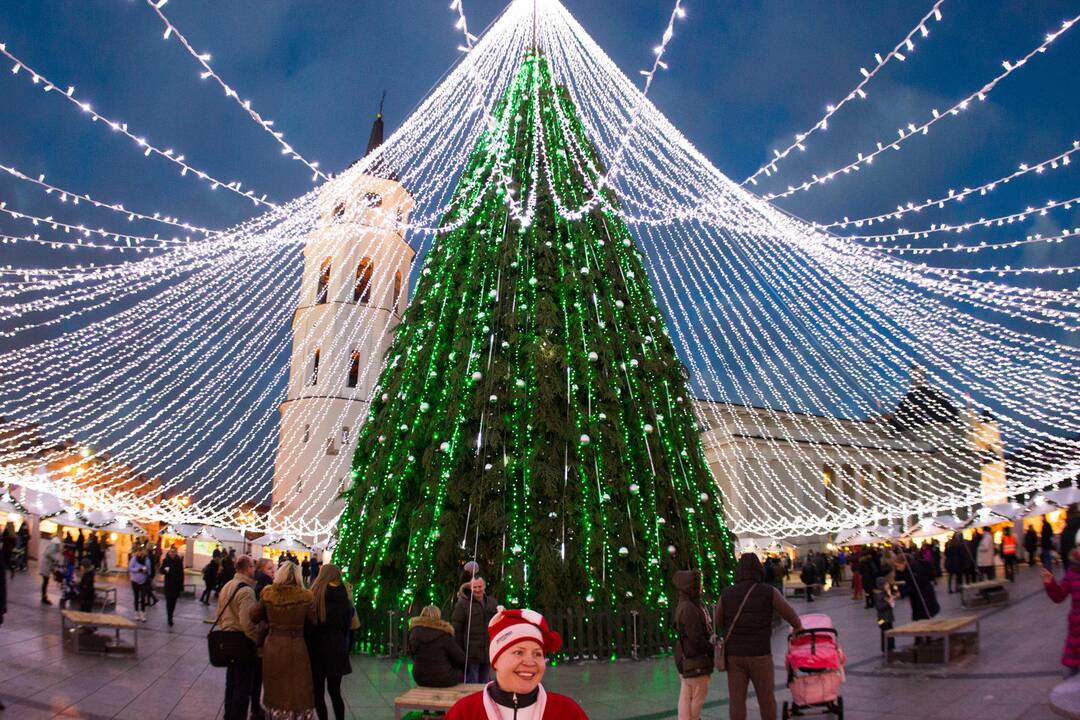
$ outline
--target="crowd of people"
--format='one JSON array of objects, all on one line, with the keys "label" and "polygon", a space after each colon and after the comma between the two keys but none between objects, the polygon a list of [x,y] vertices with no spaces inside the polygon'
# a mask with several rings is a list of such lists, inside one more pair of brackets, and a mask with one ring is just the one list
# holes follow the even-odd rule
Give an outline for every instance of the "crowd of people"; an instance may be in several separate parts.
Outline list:
[{"label": "crowd of people", "polygon": [[[814,602],[814,590],[830,579],[834,588],[850,573],[853,598],[875,613],[884,651],[900,599],[909,601],[912,621],[935,617],[940,611],[937,593],[940,578],[947,577],[947,593],[959,592],[967,584],[996,577],[999,563],[1007,580],[1015,580],[1017,563],[1042,564],[1047,594],[1056,602],[1073,601],[1063,662],[1073,672],[1080,672],[1080,550],[1075,547],[1080,514],[1073,510],[1060,537],[1044,521],[1041,532],[1031,527],[1018,538],[1005,528],[998,543],[992,530],[976,531],[969,539],[957,532],[943,544],[930,540],[917,545],[896,543],[806,554],[795,566],[787,553],[761,559],[751,552],[740,556],[732,586],[725,589],[712,610],[704,605],[700,572],[680,571],[673,580],[679,599],[674,616],[674,661],[680,677],[679,720],[698,720],[714,670],[722,667],[727,676],[730,718],[745,719],[748,691],[752,684],[764,719],[777,715],[771,649],[775,614],[799,632],[800,618],[781,592],[784,580],[796,574],[803,583],[805,602]],[[358,619],[339,567],[288,553],[260,560],[218,548],[203,569],[203,604],[216,601],[215,628],[244,636],[251,652],[227,664],[224,717],[244,720],[346,717],[341,679],[352,671],[349,656]],[[539,614],[526,610],[506,610],[490,592],[477,564],[466,564],[447,620],[436,605],[426,606],[409,623],[408,646],[414,682],[422,687],[451,687],[464,682],[486,684],[485,690],[457,704],[447,718],[497,717],[489,709],[537,707],[544,718],[557,706],[566,712],[555,717],[586,717],[573,701],[545,692],[541,684],[547,656],[558,649],[558,641]],[[61,605],[92,611],[96,573],[104,570],[105,538],[81,533],[51,538],[41,554],[42,603],[51,604],[46,592],[51,580],[59,584]],[[169,627],[184,586],[184,561],[176,546],[167,548],[136,540],[127,566],[136,620],[146,622],[146,609],[158,603],[152,582],[160,575]],[[0,620],[2,624],[7,573],[19,562],[24,541],[9,523],[4,530],[0,564]],[[1058,554],[1065,559],[1066,575],[1055,580],[1050,568]]]}]

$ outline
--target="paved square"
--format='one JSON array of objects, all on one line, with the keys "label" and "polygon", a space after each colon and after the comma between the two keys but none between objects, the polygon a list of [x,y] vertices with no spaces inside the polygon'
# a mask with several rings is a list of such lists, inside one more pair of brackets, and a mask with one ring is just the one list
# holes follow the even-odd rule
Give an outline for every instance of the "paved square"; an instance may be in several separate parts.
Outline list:
[{"label": "paved square", "polygon": [[[981,619],[981,653],[945,668],[882,667],[875,617],[842,588],[832,590],[811,605],[796,600],[799,612],[825,612],[833,618],[849,660],[846,683],[842,687],[848,720],[916,718],[949,719],[1039,720],[1056,717],[1046,703],[1051,689],[1061,678],[1060,656],[1066,624],[1067,604],[1055,605],[1044,595],[1036,570],[1025,568],[1014,587],[1010,604],[975,611],[961,607],[959,597],[939,591],[944,616],[976,613]],[[208,611],[191,598],[181,598],[174,629],[166,627],[163,603],[148,610],[149,620],[139,628],[139,658],[79,656],[61,646],[59,610],[37,603],[38,575],[21,573],[9,585],[9,611],[0,632],[0,696],[9,707],[2,717],[23,720],[66,718],[151,720],[170,719],[204,720],[221,716],[225,671],[208,666],[205,639]],[[660,720],[673,717],[679,682],[670,657],[652,660],[560,665],[549,670],[546,687],[575,697],[593,720]],[[354,656],[354,672],[343,683],[349,716],[359,719],[393,718],[392,699],[410,685],[407,661]],[[724,680],[714,675],[704,718],[728,718]],[[778,630],[773,643],[778,688],[784,685],[783,659],[787,632]],[[131,590],[119,582],[119,614],[131,616]],[[898,624],[911,618],[907,603],[897,605]],[[787,689],[779,689],[778,700],[790,699]]]}]

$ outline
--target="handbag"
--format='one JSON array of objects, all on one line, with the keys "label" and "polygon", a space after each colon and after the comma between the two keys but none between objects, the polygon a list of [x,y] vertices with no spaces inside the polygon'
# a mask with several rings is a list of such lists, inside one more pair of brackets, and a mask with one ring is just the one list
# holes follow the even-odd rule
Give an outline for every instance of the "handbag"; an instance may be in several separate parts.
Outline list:
[{"label": "handbag", "polygon": [[243,585],[239,584],[234,590],[224,608],[220,611],[207,636],[210,664],[215,667],[227,667],[232,664],[252,661],[255,657],[256,652],[255,643],[242,631],[214,629],[232,602]]},{"label": "handbag", "polygon": [[713,660],[714,668],[717,672],[726,672],[726,655],[725,638],[731,634],[748,599],[756,587],[758,583],[754,583],[747,592],[742,601],[731,623],[723,636],[717,636],[715,640],[714,656]]}]

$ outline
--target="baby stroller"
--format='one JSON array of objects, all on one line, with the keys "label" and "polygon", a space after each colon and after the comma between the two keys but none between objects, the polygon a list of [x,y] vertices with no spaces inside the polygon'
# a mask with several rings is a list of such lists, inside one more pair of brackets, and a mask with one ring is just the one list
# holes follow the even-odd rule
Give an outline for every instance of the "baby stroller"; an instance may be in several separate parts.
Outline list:
[{"label": "baby stroller", "polygon": [[792,694],[792,703],[783,702],[782,715],[784,719],[806,715],[810,708],[819,708],[815,713],[836,715],[839,720],[843,720],[843,699],[839,694],[839,686],[844,680],[844,667],[846,657],[838,642],[837,633],[830,618],[823,614],[809,614],[800,617],[804,629],[789,636],[788,650],[785,661],[788,675],[788,687]]},{"label": "baby stroller", "polygon": [[73,603],[77,605],[79,596],[79,589],[75,577],[75,568],[73,564],[66,564],[63,570],[58,570],[54,572],[55,579],[60,584],[61,590],[60,608],[63,609]]}]

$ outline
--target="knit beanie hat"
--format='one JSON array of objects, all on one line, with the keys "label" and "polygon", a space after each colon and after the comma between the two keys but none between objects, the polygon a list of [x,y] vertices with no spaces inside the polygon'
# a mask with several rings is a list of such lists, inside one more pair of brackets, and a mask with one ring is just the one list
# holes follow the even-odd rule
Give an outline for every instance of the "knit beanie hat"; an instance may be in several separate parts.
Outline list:
[{"label": "knit beanie hat", "polygon": [[524,642],[534,642],[542,648],[546,657],[558,651],[562,643],[560,635],[556,631],[551,631],[544,617],[537,612],[527,609],[504,609],[491,620],[488,627],[489,639],[489,661],[493,667],[499,656],[513,645]]}]

